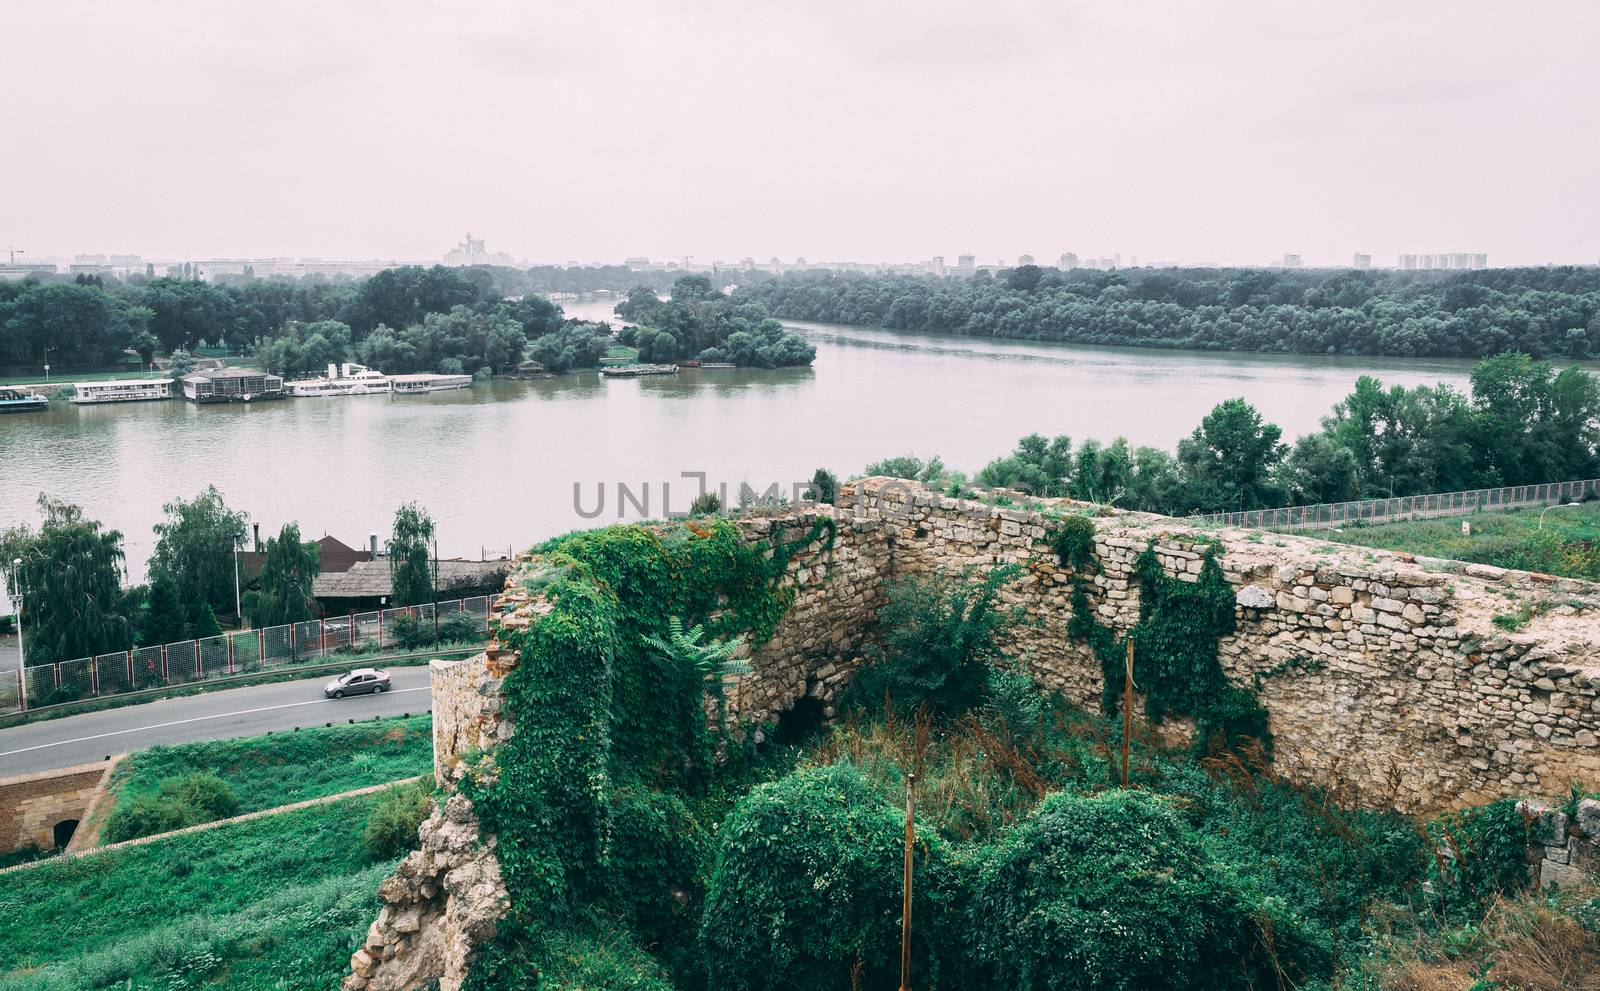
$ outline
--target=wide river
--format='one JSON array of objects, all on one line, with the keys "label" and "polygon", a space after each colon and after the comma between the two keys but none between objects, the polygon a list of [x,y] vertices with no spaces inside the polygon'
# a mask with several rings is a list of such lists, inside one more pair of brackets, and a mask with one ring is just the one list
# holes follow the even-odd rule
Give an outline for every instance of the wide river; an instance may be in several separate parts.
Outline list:
[{"label": "wide river", "polygon": [[[972,472],[1032,431],[1172,447],[1218,401],[1243,395],[1291,437],[1310,431],[1363,373],[1402,385],[1448,380],[1465,390],[1470,362],[1228,354],[1001,342],[795,322],[818,349],[813,369],[684,371],[675,376],[609,381],[590,371],[537,382],[499,381],[430,396],[287,400],[256,405],[198,407],[181,401],[83,407],[57,401],[46,414],[0,415],[0,527],[38,520],[34,502],[41,492],[68,499],[125,536],[130,575],[141,580],[163,503],[214,484],[268,534],[294,519],[308,538],[328,533],[359,547],[373,531],[385,540],[396,505],[415,499],[434,514],[443,555],[503,554],[547,535],[618,519],[618,483],[639,495],[648,483],[650,515],[663,515],[661,484],[671,484],[671,511],[683,510],[699,485],[682,474],[704,472],[712,484],[792,487],[822,464],[844,477],[893,454],[939,455],[952,467]],[[565,303],[571,315],[609,319],[611,302]],[[574,484],[581,486],[583,511],[592,514],[604,492],[604,513],[585,519],[574,502]]]}]

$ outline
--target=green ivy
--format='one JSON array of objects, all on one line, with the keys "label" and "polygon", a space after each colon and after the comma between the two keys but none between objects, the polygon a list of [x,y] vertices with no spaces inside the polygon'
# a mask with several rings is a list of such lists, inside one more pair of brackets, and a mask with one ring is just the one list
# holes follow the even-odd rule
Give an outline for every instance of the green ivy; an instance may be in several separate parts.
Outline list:
[{"label": "green ivy", "polygon": [[1069,515],[1061,518],[1050,536],[1050,544],[1060,564],[1082,574],[1089,574],[1098,570],[1098,564],[1093,552],[1093,545],[1096,529],[1093,519],[1080,515]]},{"label": "green ivy", "polygon": [[716,738],[706,723],[703,672],[671,662],[645,640],[664,634],[674,616],[720,637],[742,637],[754,648],[769,638],[792,602],[793,590],[781,582],[794,555],[819,543],[831,555],[834,521],[821,516],[795,539],[777,531],[770,541],[750,541],[727,519],[619,526],[567,535],[537,547],[542,568],[535,585],[552,607],[519,632],[502,629],[501,636],[522,658],[501,687],[504,703],[517,728],[514,735],[480,762],[462,785],[493,835],[511,903],[507,920],[472,972],[474,988],[538,987],[540,969],[575,925],[604,929],[617,923],[669,965],[688,965],[687,939],[700,898],[693,867],[699,858],[697,834],[680,796],[704,792],[711,783]]}]

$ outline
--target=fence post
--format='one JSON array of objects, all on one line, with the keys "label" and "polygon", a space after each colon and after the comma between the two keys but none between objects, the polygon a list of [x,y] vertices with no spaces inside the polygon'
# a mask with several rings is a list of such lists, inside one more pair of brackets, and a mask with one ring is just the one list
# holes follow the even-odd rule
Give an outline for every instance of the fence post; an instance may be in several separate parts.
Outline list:
[{"label": "fence post", "polygon": [[26,712],[28,708],[25,673],[20,667],[17,672],[20,711]]},{"label": "fence post", "polygon": [[129,649],[126,656],[127,668],[127,683],[131,691],[134,686],[134,677],[133,650]]},{"label": "fence post", "polygon": [[204,675],[201,658],[200,642],[198,638],[193,641],[195,660],[195,670],[197,679],[203,679]]},{"label": "fence post", "polygon": [[356,614],[352,608],[348,612],[348,624],[347,629],[348,645],[353,649],[357,648],[359,639],[356,621]]},{"label": "fence post", "polygon": [[319,630],[320,652],[321,656],[326,656],[327,652],[326,618],[323,618],[319,620]]},{"label": "fence post", "polygon": [[160,646],[161,674],[163,684],[168,683],[170,679],[168,663],[168,651],[166,643]]},{"label": "fence post", "polygon": [[376,612],[377,622],[377,641],[380,652],[383,647],[383,616],[382,618],[383,609],[381,608]]},{"label": "fence post", "polygon": [[265,651],[264,628],[257,628],[258,638],[258,659],[262,670],[266,670],[265,657]]},{"label": "fence post", "polygon": [[232,635],[225,635],[225,639],[227,644],[228,671],[231,676],[234,672],[234,647]]},{"label": "fence post", "polygon": [[98,660],[97,656],[90,656],[91,670],[91,693],[95,695],[99,695]]}]

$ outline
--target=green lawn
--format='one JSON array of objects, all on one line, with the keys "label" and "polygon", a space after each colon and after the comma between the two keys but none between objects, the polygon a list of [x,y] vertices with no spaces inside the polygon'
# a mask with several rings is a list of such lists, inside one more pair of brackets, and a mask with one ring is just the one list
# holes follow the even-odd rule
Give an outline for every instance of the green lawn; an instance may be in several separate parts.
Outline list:
[{"label": "green lawn", "polygon": [[38,374],[19,376],[0,377],[0,386],[24,384],[28,385],[45,384],[62,384],[83,381],[99,381],[129,379],[162,378],[168,374],[164,371],[159,369],[152,372],[140,370],[109,372],[63,373],[52,372],[47,381],[42,373]]},{"label": "green lawn", "polygon": [[[1533,509],[1364,526],[1346,526],[1342,531],[1320,530],[1299,533],[1338,543],[1357,545],[1600,581],[1600,501],[1572,507],[1558,506],[1545,512],[1543,531],[1538,528],[1540,510]],[[1462,534],[1462,521],[1470,523],[1471,535]]]},{"label": "green lawn", "polygon": [[155,747],[132,754],[119,764],[113,783],[119,809],[142,795],[155,793],[163,780],[198,771],[210,771],[224,780],[239,800],[241,814],[429,773],[432,769],[431,716],[419,715],[245,738]]},{"label": "green lawn", "polygon": [[335,987],[377,910],[376,889],[395,861],[372,862],[364,854],[359,832],[377,794],[79,858],[57,860],[0,877],[0,991],[82,991],[117,988],[127,991],[168,991],[209,986],[252,991],[321,991]]}]

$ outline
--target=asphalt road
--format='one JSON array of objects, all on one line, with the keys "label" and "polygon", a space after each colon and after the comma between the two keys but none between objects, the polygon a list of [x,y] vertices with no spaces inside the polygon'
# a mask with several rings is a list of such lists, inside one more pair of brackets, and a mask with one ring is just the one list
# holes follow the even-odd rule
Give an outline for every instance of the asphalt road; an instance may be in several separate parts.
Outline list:
[{"label": "asphalt road", "polygon": [[432,706],[427,665],[389,668],[393,688],[384,694],[325,700],[321,688],[332,676],[225,690],[134,705],[0,729],[0,778],[86,763],[155,745],[256,735],[347,720],[425,712]]}]

